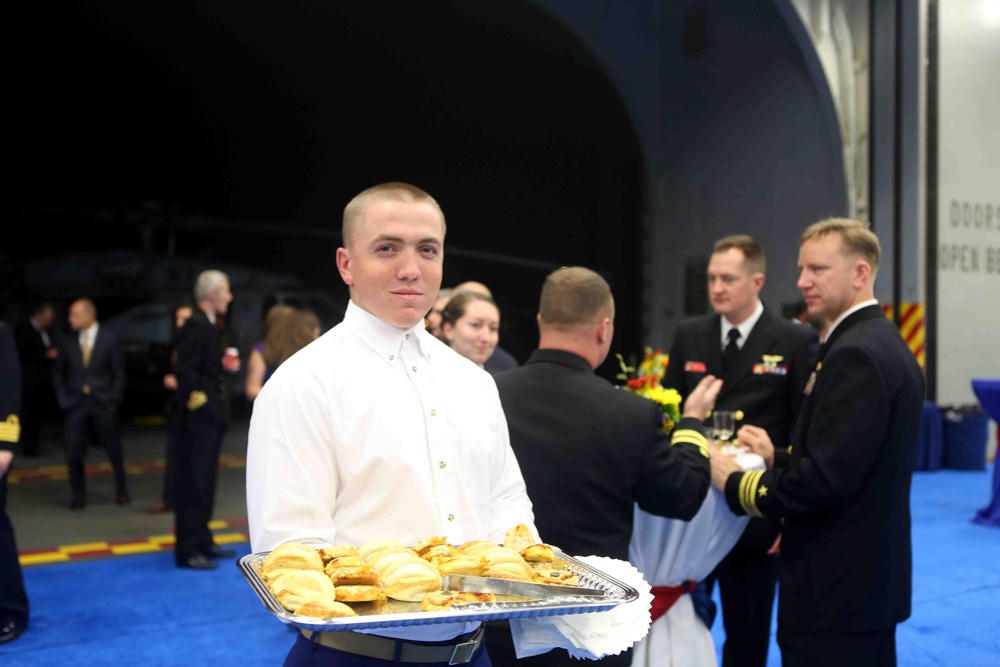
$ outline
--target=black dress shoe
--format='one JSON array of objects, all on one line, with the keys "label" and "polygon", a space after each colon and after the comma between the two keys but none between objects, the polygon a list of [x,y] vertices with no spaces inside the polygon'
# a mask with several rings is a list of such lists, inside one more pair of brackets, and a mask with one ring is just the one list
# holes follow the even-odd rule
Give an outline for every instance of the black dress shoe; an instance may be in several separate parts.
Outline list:
[{"label": "black dress shoe", "polygon": [[0,644],[15,640],[23,634],[27,628],[27,624],[23,622],[10,621],[0,626]]},{"label": "black dress shoe", "polygon": [[131,499],[128,493],[119,493],[116,497],[115,503],[120,506],[127,506],[131,504]]},{"label": "black dress shoe", "polygon": [[74,498],[69,505],[69,509],[76,511],[83,510],[85,507],[85,501],[81,498]]},{"label": "black dress shoe", "polygon": [[215,562],[207,558],[206,556],[200,554],[183,561],[177,563],[178,567],[196,569],[215,569],[219,566]]},{"label": "black dress shoe", "polygon": [[236,550],[226,549],[214,544],[204,555],[209,558],[231,558],[236,556]]}]

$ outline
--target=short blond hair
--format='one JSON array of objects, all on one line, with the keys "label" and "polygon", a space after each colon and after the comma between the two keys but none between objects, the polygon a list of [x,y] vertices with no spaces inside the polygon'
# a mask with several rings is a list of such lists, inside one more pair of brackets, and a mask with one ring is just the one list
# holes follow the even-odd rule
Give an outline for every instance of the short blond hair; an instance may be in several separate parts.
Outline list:
[{"label": "short blond hair", "polygon": [[733,249],[739,250],[743,255],[743,265],[749,274],[766,272],[766,261],[764,253],[761,247],[752,236],[745,234],[738,234],[724,237],[715,242],[712,254],[721,253]]},{"label": "short blond hair", "polygon": [[612,317],[614,313],[613,299],[610,287],[606,280],[593,270],[583,267],[564,267],[551,272],[544,282],[541,294],[539,310],[541,325],[559,329],[567,329],[582,325],[594,324],[606,317]]},{"label": "short blond hair", "polygon": [[856,220],[845,218],[829,218],[813,224],[804,231],[801,238],[800,244],[810,240],[818,239],[835,233],[840,235],[842,252],[846,255],[853,255],[864,259],[870,266],[873,274],[877,270],[881,254],[881,249],[879,239],[870,229],[868,224]]},{"label": "short blond hair", "polygon": [[415,186],[401,182],[387,182],[369,188],[356,195],[345,207],[343,214],[342,227],[342,242],[347,245],[350,236],[364,218],[369,206],[378,201],[392,201],[408,203],[423,203],[430,204],[439,214],[442,226],[442,241],[446,228],[444,214],[436,200],[425,191]]}]

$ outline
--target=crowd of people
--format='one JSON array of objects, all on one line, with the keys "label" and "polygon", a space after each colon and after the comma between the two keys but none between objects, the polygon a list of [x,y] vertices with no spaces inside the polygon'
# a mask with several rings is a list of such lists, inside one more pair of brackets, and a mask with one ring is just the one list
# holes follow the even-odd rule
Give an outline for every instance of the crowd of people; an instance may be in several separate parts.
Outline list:
[{"label": "crowd of people", "polygon": [[[247,447],[247,509],[252,552],[264,552],[290,540],[322,547],[388,536],[407,544],[437,534],[454,543],[483,539],[501,543],[508,528],[523,523],[537,540],[576,554],[627,560],[635,508],[671,520],[690,521],[710,493],[718,493],[733,514],[753,517],[741,538],[704,581],[683,584],[707,626],[713,624],[712,589],[718,585],[724,631],[723,666],[766,665],[776,588],[778,640],[784,665],[895,664],[895,627],[910,614],[909,488],[925,384],[919,366],[873,297],[881,247],[865,224],[837,217],[811,225],[802,233],[798,262],[805,312],[792,321],[775,315],[760,299],[767,268],[762,247],[746,234],[728,236],[715,243],[706,269],[712,313],[685,321],[674,336],[663,384],[682,394],[682,418],[669,428],[658,405],[609,383],[594,372],[612,349],[616,305],[608,281],[587,267],[564,267],[550,273],[540,287],[537,348],[522,365],[500,346],[501,308],[482,282],[442,287],[446,224],[439,202],[414,185],[392,182],[365,189],[345,206],[336,264],[351,297],[343,321],[324,335],[313,312],[280,304],[267,311],[261,339],[248,356],[245,392],[253,404]],[[0,475],[10,467],[12,445],[20,439],[25,456],[37,451],[36,418],[20,397],[43,394],[46,376],[67,424],[66,451],[75,511],[85,508],[83,458],[88,438],[104,447],[115,473],[117,504],[129,504],[115,414],[124,385],[120,344],[98,321],[94,302],[83,298],[70,305],[71,335],[53,341],[51,304],[39,307],[16,338],[33,341],[16,346],[6,326],[0,326],[5,379],[15,364],[24,381],[4,380],[0,408]],[[216,545],[210,531],[220,450],[225,429],[222,378],[240,367],[228,358],[217,324],[233,299],[227,274],[209,269],[198,276],[191,303],[178,307],[172,371],[163,381],[171,397],[163,499],[148,511],[174,511],[176,566],[208,571],[236,553]],[[570,664],[564,649],[519,659],[518,637],[505,622],[457,622],[378,629],[372,632],[297,632],[285,665],[378,665],[387,656],[430,665],[446,653],[469,665]],[[762,470],[745,470],[717,447],[705,419],[714,409],[739,412],[738,442],[766,462]],[[15,637],[27,627],[27,599],[15,584],[0,597],[0,642]],[[0,569],[20,575],[6,503],[6,476],[0,478]],[[629,651],[601,659],[605,664],[630,665]]]}]

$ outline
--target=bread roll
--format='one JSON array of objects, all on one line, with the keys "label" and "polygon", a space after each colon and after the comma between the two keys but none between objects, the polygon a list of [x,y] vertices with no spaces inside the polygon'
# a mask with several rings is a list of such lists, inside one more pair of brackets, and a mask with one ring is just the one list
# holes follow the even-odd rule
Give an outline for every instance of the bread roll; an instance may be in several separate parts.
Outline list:
[{"label": "bread roll", "polygon": [[543,544],[534,544],[519,551],[520,554],[526,562],[533,562],[552,563],[555,559],[554,551],[550,546]]},{"label": "bread roll", "polygon": [[501,548],[499,544],[482,540],[476,540],[467,542],[459,546],[459,552],[466,556],[477,557],[485,553],[496,549]]},{"label": "bread roll", "polygon": [[361,558],[357,548],[351,545],[337,545],[331,546],[321,547],[318,552],[324,565],[335,558],[346,557],[352,557]]},{"label": "bread roll", "polygon": [[278,546],[267,555],[262,562],[261,567],[262,574],[265,579],[271,579],[286,570],[310,570],[323,571],[323,563],[316,549],[308,545],[295,542],[290,542]]},{"label": "bread roll", "polygon": [[477,603],[495,602],[495,595],[490,593],[481,593],[454,591],[431,591],[421,601],[421,607],[422,611],[447,611],[454,605]]},{"label": "bread roll", "polygon": [[358,549],[359,554],[363,560],[368,561],[373,554],[384,549],[392,547],[406,547],[400,542],[393,538],[373,538],[363,543]]},{"label": "bread roll", "polygon": [[436,566],[437,570],[442,576],[447,575],[483,576],[485,569],[483,562],[481,560],[459,555],[445,555],[432,559],[431,563]]},{"label": "bread roll", "polygon": [[513,550],[519,552],[536,543],[536,539],[530,529],[524,523],[516,525],[509,529],[505,535],[503,546]]},{"label": "bread roll", "polygon": [[379,587],[368,585],[346,585],[335,587],[335,596],[337,601],[344,602],[370,602],[382,600],[384,601],[385,597]]},{"label": "bread roll", "polygon": [[318,618],[329,618],[350,617],[359,615],[349,606],[334,600],[329,600],[321,597],[317,597],[308,600],[297,609],[294,613],[297,615]]},{"label": "bread roll", "polygon": [[268,582],[268,586],[277,601],[286,609],[294,612],[304,603],[315,598],[327,599],[333,601],[335,597],[334,585],[326,575],[314,570],[288,570]]},{"label": "bread roll", "polygon": [[369,566],[367,564],[358,566],[348,566],[336,568],[328,568],[327,574],[331,581],[336,586],[349,586],[353,585],[374,586],[378,586],[380,582],[380,576]]},{"label": "bread roll", "polygon": [[432,537],[420,541],[414,545],[413,549],[418,555],[423,556],[425,551],[433,547],[438,546],[447,545],[447,537]]}]

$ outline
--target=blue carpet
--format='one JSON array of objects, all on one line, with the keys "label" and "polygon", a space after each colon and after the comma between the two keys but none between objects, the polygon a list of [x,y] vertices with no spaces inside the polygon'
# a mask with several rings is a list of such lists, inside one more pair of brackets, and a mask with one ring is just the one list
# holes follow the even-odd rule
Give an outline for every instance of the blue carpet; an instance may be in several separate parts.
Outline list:
[{"label": "blue carpet", "polygon": [[[138,664],[165,667],[209,664],[271,667],[282,664],[295,635],[265,610],[232,561],[221,561],[217,571],[194,571],[175,568],[171,552],[29,567],[24,570],[31,607],[31,627],[19,640],[0,648],[0,664],[4,667],[46,667],[63,664],[79,667]],[[1000,654],[1000,529],[971,524],[975,511],[989,502],[992,465],[986,472],[941,471],[915,474],[913,486],[914,597],[912,618],[898,628],[897,640],[900,666],[906,667],[953,665],[964,667],[992,667]],[[772,634],[769,666],[780,666],[780,654]],[[712,634],[721,653],[721,621],[717,621]],[[248,552],[248,543],[232,545],[241,555]]]}]

